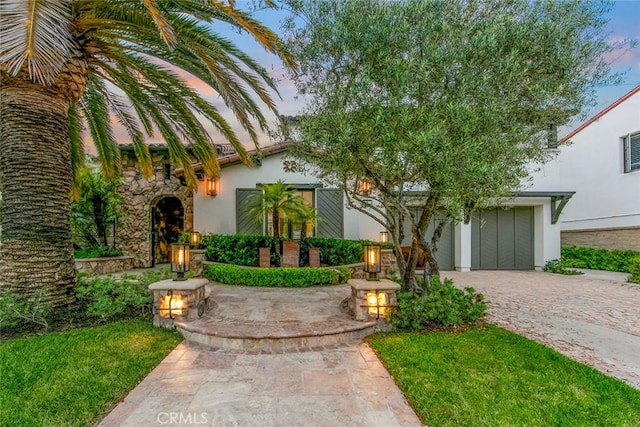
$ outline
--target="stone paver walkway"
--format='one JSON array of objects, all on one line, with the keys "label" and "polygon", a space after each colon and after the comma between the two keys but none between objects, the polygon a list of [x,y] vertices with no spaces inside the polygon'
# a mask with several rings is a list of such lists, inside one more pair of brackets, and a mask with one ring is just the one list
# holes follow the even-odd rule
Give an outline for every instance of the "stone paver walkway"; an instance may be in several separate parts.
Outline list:
[{"label": "stone paver walkway", "polygon": [[183,342],[102,421],[98,426],[154,426],[171,425],[285,427],[308,426],[318,427],[353,426],[418,426],[422,425],[373,351],[364,343],[311,352],[276,354],[235,354]]},{"label": "stone paver walkway", "polygon": [[489,321],[549,346],[573,359],[592,366],[606,374],[620,379],[640,390],[640,286],[626,283],[622,275],[587,274],[579,276],[569,276],[533,271],[496,272],[488,271],[475,271],[469,273],[443,272],[443,276],[452,278],[457,287],[470,286],[483,293],[490,302]]},{"label": "stone paver walkway", "polygon": [[[347,285],[303,289],[257,288],[214,285],[210,289],[213,306],[203,318],[192,322],[190,336],[200,329],[214,337],[230,337],[227,346],[206,346],[189,341],[183,342],[102,421],[100,426],[157,426],[168,425],[288,427],[301,426],[319,427],[350,426],[422,426],[419,420],[371,348],[359,340],[338,339],[357,324],[375,326],[375,322],[356,322],[341,309],[341,303],[351,292]],[[276,345],[270,341],[284,342],[279,338],[295,341],[296,345]],[[269,346],[262,340],[253,340],[258,337],[269,337]],[[322,339],[316,341],[315,334],[321,334]]]}]

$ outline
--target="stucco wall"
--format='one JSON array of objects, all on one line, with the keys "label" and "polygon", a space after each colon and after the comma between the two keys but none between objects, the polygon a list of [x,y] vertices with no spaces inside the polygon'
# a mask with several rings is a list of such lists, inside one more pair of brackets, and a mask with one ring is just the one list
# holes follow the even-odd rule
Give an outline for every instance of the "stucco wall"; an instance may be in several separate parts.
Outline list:
[{"label": "stucco wall", "polygon": [[640,226],[640,171],[624,173],[623,137],[630,133],[640,131],[640,92],[639,91],[572,137],[570,145],[560,145],[558,158],[543,166],[540,171],[533,174],[533,185],[525,189],[540,191],[558,191],[567,190],[576,192],[565,208],[560,218],[562,231],[636,227]]},{"label": "stucco wall", "polygon": [[193,217],[193,202],[192,191],[181,185],[179,180],[173,176],[165,183],[163,172],[163,165],[166,161],[166,153],[152,151],[154,174],[150,179],[145,179],[139,170],[138,165],[132,152],[122,152],[122,173],[125,183],[117,188],[124,201],[125,217],[120,220],[116,230],[117,245],[125,254],[134,256],[134,267],[150,267],[152,262],[151,258],[152,252],[151,208],[161,199],[168,196],[178,197],[181,201],[184,209],[184,231],[192,231]]},{"label": "stucco wall", "polygon": [[[200,183],[197,193],[193,195],[194,225],[196,230],[202,233],[231,234],[236,234],[236,188],[256,188],[256,183],[272,183],[280,179],[287,183],[294,184],[318,184],[319,180],[310,174],[303,174],[299,172],[286,172],[283,167],[284,154],[280,154],[263,158],[261,167],[248,168],[242,165],[235,165],[221,169],[220,188],[217,196],[213,197],[206,195],[203,182]],[[354,210],[344,208],[344,237],[348,239],[378,239],[378,233],[383,229],[377,222]]]}]

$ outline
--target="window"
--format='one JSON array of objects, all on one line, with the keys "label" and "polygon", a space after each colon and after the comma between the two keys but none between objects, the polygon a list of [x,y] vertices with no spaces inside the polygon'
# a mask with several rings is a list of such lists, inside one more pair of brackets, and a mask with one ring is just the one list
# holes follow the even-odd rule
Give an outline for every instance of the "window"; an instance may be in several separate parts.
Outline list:
[{"label": "window", "polygon": [[640,132],[635,132],[637,133],[632,133],[623,138],[624,144],[624,169],[625,173],[627,173],[636,170],[640,170]]}]

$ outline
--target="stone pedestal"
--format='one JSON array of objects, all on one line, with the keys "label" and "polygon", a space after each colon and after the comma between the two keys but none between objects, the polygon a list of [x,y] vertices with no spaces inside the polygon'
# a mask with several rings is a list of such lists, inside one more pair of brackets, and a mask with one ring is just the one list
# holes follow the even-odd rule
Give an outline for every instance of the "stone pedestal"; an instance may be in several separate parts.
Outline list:
[{"label": "stone pedestal", "polygon": [[309,266],[312,267],[320,267],[320,248],[309,248]]},{"label": "stone pedestal", "polygon": [[204,268],[205,254],[205,250],[195,249],[190,249],[189,269],[195,273],[195,276],[199,277],[203,276]]},{"label": "stone pedestal", "polygon": [[299,241],[293,240],[289,241],[284,241],[282,244],[283,255],[282,264],[283,267],[299,267]]},{"label": "stone pedestal", "polygon": [[382,279],[378,281],[370,281],[363,279],[351,279],[347,282],[351,287],[351,296],[349,300],[349,306],[353,313],[356,320],[362,321],[366,321],[372,318],[384,318],[389,308],[396,305],[397,301],[396,296],[396,291],[400,289],[400,285],[392,281],[386,279]]},{"label": "stone pedestal", "polygon": [[181,281],[176,281],[172,279],[163,280],[158,282],[152,283],[148,288],[154,293],[154,317],[153,322],[154,326],[163,327],[173,327],[175,317],[179,317],[189,320],[193,320],[203,315],[206,310],[207,304],[207,297],[205,287],[209,280],[203,278],[195,278]]},{"label": "stone pedestal", "polygon": [[259,267],[264,268],[269,268],[271,264],[270,257],[270,248],[265,247],[261,247],[260,249],[259,247]]}]

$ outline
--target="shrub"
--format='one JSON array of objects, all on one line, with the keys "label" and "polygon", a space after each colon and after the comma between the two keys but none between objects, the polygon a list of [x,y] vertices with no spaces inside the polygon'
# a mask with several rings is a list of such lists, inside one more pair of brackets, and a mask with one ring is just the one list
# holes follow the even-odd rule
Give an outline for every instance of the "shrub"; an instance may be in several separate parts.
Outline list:
[{"label": "shrub", "polygon": [[599,270],[625,272],[629,272],[631,260],[636,257],[640,256],[640,252],[628,250],[612,250],[582,247],[568,246],[562,247],[561,258],[567,265],[576,268],[581,268]]},{"label": "shrub", "polygon": [[[217,235],[207,235],[202,238],[202,246],[206,249],[205,256],[208,261],[247,266],[259,266],[259,247],[267,247],[271,248],[271,266],[277,266],[281,240],[270,236],[258,235]],[[300,240],[300,265],[305,266],[309,265],[308,252],[310,247],[320,248],[320,263],[325,266],[338,266],[362,262],[364,246],[370,242],[363,240],[349,240],[334,238],[309,237]]]},{"label": "shrub", "polygon": [[394,327],[400,329],[417,330],[442,327],[449,328],[463,326],[475,326],[485,317],[487,305],[482,294],[477,294],[473,288],[468,287],[463,290],[454,287],[451,279],[442,280],[435,276],[424,295],[417,295],[411,292],[401,291],[397,293],[397,305],[391,310],[388,321]]},{"label": "shrub", "polygon": [[629,265],[629,272],[630,274],[627,280],[629,282],[635,283],[639,283],[640,285],[640,257],[637,257],[632,259]]},{"label": "shrub", "polygon": [[256,235],[221,235],[213,234],[202,237],[202,246],[206,248],[205,256],[208,261],[219,262],[229,264],[248,266],[259,266],[259,247],[267,247],[271,248],[271,265],[276,265],[278,261],[277,255],[275,248],[279,247],[279,241],[270,236]]},{"label": "shrub", "polygon": [[50,309],[47,305],[42,303],[42,294],[28,298],[22,298],[14,296],[11,292],[5,292],[0,297],[0,330],[3,330],[3,334],[8,329],[13,329],[20,326],[25,330],[29,330],[37,325],[46,329],[49,325],[47,320],[50,316]]},{"label": "shrub", "polygon": [[111,276],[101,277],[79,277],[76,292],[78,299],[84,306],[89,315],[99,317],[103,319],[115,317],[147,317],[152,313],[153,295],[148,289],[149,284],[171,277],[168,268],[160,271],[147,270],[140,275],[131,275],[123,274],[118,280]]},{"label": "shrub", "polygon": [[106,246],[98,246],[96,247],[89,247],[76,251],[74,255],[76,259],[94,258],[109,257],[114,257],[122,255],[121,251],[115,248],[111,248]]},{"label": "shrub", "polygon": [[334,269],[316,268],[250,268],[232,265],[215,264],[209,266],[206,271],[206,275],[210,280],[226,284],[266,287],[307,287],[321,285],[338,284],[340,277],[340,273]]},{"label": "shrub", "polygon": [[339,283],[345,283],[351,278],[352,270],[351,268],[347,267],[337,267],[334,269],[338,272],[339,278]]},{"label": "shrub", "polygon": [[567,275],[579,275],[583,273],[570,267],[566,261],[562,261],[557,259],[551,260],[547,262],[543,268],[543,270],[548,272]]},{"label": "shrub", "polygon": [[370,242],[363,240],[349,240],[334,238],[310,237],[301,240],[300,244],[301,252],[301,265],[308,265],[308,251],[310,247],[315,247],[320,248],[320,261],[322,265],[331,266],[336,266],[352,264],[363,262],[363,256],[364,246]]}]

